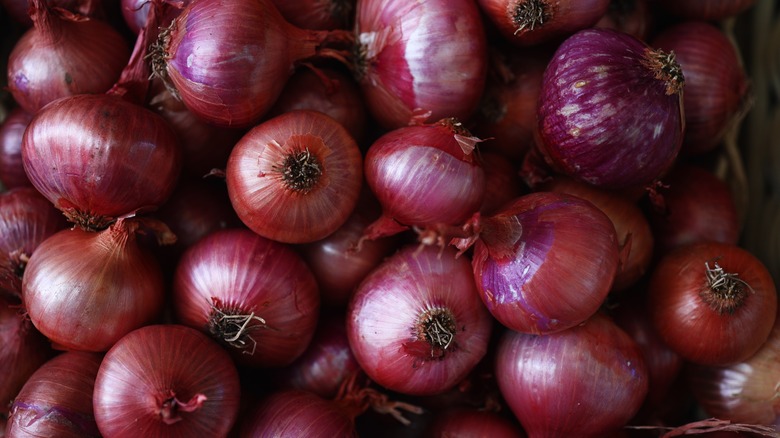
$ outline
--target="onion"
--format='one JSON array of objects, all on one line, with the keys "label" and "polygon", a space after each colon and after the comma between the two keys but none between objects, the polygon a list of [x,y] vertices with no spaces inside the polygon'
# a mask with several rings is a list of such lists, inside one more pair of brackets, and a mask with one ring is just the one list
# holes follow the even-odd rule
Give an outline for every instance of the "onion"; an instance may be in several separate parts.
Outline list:
[{"label": "onion", "polygon": [[[96,18],[102,18],[104,14],[103,6],[103,2],[99,0],[45,0],[49,6],[63,9],[84,16]],[[33,26],[33,21],[30,15],[30,6],[31,0],[0,0],[0,4],[8,13],[11,18],[25,27]]]},{"label": "onion", "polygon": [[316,281],[303,260],[287,246],[264,238],[244,229],[217,231],[201,239],[184,254],[176,270],[173,288],[173,305],[177,321],[208,333],[228,348],[238,363],[251,366],[275,367],[288,365],[303,353],[311,340],[317,323],[319,308],[319,296]]},{"label": "onion", "polygon": [[62,10],[52,9],[45,0],[31,0],[31,16],[36,26],[27,31],[16,44],[8,59],[8,87],[15,100],[25,111],[34,114],[48,103],[63,97],[86,93],[103,93],[111,89],[118,79],[130,56],[130,50],[123,36],[111,26],[100,20],[88,19]]},{"label": "onion", "polygon": [[477,0],[484,12],[496,26],[502,36],[513,44],[526,46],[535,45],[570,35],[577,31],[591,27],[607,12],[611,0]]},{"label": "onion", "polygon": [[338,29],[347,29],[353,23],[356,0],[272,0],[274,4],[287,21],[296,26],[305,29],[325,30]]},{"label": "onion", "polygon": [[371,380],[393,391],[414,395],[429,395],[444,392],[456,385],[473,369],[486,353],[492,322],[488,313],[479,301],[468,261],[463,258],[455,258],[455,252],[450,248],[417,247],[413,245],[405,247],[378,266],[360,285],[352,297],[347,310],[347,332],[352,350],[361,367]]},{"label": "onion", "polygon": [[382,206],[382,216],[369,226],[364,234],[369,239],[395,234],[411,227],[435,234],[451,225],[459,226],[480,209],[485,193],[485,177],[483,169],[473,153],[474,145],[481,140],[474,138],[456,119],[443,119],[433,124],[398,128],[383,135],[370,146],[365,157],[365,176],[368,185]]},{"label": "onion", "polygon": [[0,417],[7,413],[11,402],[25,383],[36,370],[53,355],[47,340],[35,329],[13,300],[0,295],[0,373],[3,377],[0,381]]},{"label": "onion", "polygon": [[93,391],[95,380],[102,358],[102,354],[81,352],[65,352],[53,358],[41,366],[30,378],[18,394],[12,406],[6,431],[9,438],[21,437],[96,438],[100,436],[93,414]]},{"label": "onion", "polygon": [[754,354],[768,338],[774,324],[777,306],[777,296],[774,282],[767,269],[760,260],[746,250],[734,245],[714,242],[708,242],[683,246],[664,256],[652,272],[649,287],[650,300],[648,307],[654,326],[665,343],[687,361],[703,365],[726,365],[745,360]]},{"label": "onion", "polygon": [[440,412],[434,418],[427,433],[429,437],[440,438],[456,437],[463,438],[477,438],[481,437],[502,438],[521,438],[525,437],[521,427],[507,417],[491,411],[461,408]]},{"label": "onion", "polygon": [[528,191],[520,178],[518,170],[512,162],[500,154],[488,151],[480,154],[482,165],[485,170],[485,191],[482,205],[480,209],[481,214],[486,215],[492,214],[511,201],[523,195]]},{"label": "onion", "polygon": [[657,255],[662,255],[687,244],[713,241],[736,245],[740,236],[740,227],[739,216],[734,198],[729,186],[709,170],[693,164],[679,163],[663,181],[669,188],[660,192],[663,200],[661,208],[649,210],[648,217],[655,238]]},{"label": "onion", "polygon": [[607,317],[597,313],[584,324],[555,334],[541,335],[522,334],[509,330],[500,339],[496,354],[496,374],[501,391],[507,403],[523,427],[529,438],[574,436],[581,437],[602,437],[626,424],[639,409],[648,389],[647,371],[640,351],[634,341]]},{"label": "onion", "polygon": [[304,30],[290,24],[281,15],[271,0],[192,1],[160,36],[154,55],[153,65],[156,74],[173,87],[188,109],[204,120],[217,125],[237,127],[247,127],[256,123],[266,114],[282,91],[289,76],[293,73],[295,64],[303,60],[314,57],[325,40],[332,37],[328,31]]},{"label": "onion", "polygon": [[8,189],[26,186],[32,186],[24,171],[22,160],[21,149],[23,134],[33,116],[17,106],[7,116],[0,126],[0,183]]},{"label": "onion", "polygon": [[549,192],[536,192],[518,198],[493,215],[483,220],[482,230],[475,244],[472,263],[474,275],[480,296],[492,315],[506,327],[519,332],[540,334],[558,332],[582,323],[598,310],[608,295],[618,268],[618,246],[615,228],[609,218],[590,202],[571,195]]},{"label": "onion", "polygon": [[653,28],[654,20],[654,15],[650,8],[650,3],[654,0],[611,0],[607,12],[593,27],[601,27],[612,28],[631,35],[641,40],[646,40],[650,32]]},{"label": "onion", "polygon": [[214,342],[196,330],[178,325],[152,325],[135,330],[124,337],[106,354],[97,374],[94,393],[94,412],[98,427],[105,438],[124,437],[192,437],[197,436],[226,437],[237,418],[240,395],[238,372],[229,355]]},{"label": "onion", "polygon": [[665,29],[653,38],[653,46],[674,53],[685,76],[684,111],[686,126],[682,148],[682,152],[689,155],[703,154],[716,148],[720,143],[728,130],[732,129],[745,113],[749,99],[749,87],[746,72],[743,67],[737,50],[725,33],[715,26],[706,22],[686,21]]},{"label": "onion", "polygon": [[662,175],[675,161],[681,145],[684,121],[682,106],[683,74],[673,55],[653,49],[634,37],[614,30],[601,28],[579,31],[559,46],[544,75],[539,101],[539,146],[549,163],[563,173],[597,186],[624,189],[648,184]]},{"label": "onion", "polygon": [[666,11],[679,17],[691,19],[715,21],[724,19],[735,16],[747,10],[755,4],[756,0],[657,0],[657,3]]},{"label": "onion", "polygon": [[416,119],[427,118],[434,121],[450,116],[465,121],[476,111],[485,86],[487,66],[487,50],[485,32],[477,5],[473,0],[427,0],[423,2],[414,0],[358,0],[357,5],[355,31],[357,38],[355,69],[368,107],[375,119],[386,129],[401,128]]},{"label": "onion", "polygon": [[22,278],[29,258],[40,244],[50,236],[66,227],[65,219],[49,202],[34,189],[29,187],[22,187],[0,193],[0,295],[5,294],[12,296],[17,300],[21,297],[22,289]]},{"label": "onion", "polygon": [[135,234],[142,225],[139,220],[121,219],[102,232],[90,232],[75,228],[61,231],[48,238],[35,250],[27,265],[22,284],[22,296],[31,320],[37,329],[55,343],[58,348],[100,352],[105,351],[128,332],[152,322],[159,317],[162,310],[164,287],[161,270],[152,254],[137,243]]},{"label": "onion", "polygon": [[239,217],[250,229],[262,236],[285,243],[305,243],[322,239],[337,230],[347,219],[357,203],[362,182],[362,157],[356,143],[343,126],[323,113],[307,110],[300,110],[287,113],[266,121],[249,131],[232,150],[227,167],[227,185],[231,202]]}]

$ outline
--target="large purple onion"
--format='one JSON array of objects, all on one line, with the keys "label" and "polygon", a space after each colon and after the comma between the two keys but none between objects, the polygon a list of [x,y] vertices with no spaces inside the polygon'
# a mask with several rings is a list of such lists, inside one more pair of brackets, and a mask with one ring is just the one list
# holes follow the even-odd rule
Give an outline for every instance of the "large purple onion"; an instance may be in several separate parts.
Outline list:
[{"label": "large purple onion", "polygon": [[560,45],[545,72],[539,100],[539,145],[548,162],[557,170],[594,185],[613,188],[648,184],[663,174],[675,160],[680,149],[684,123],[681,104],[683,83],[682,70],[672,54],[653,49],[633,36],[609,29],[589,29],[578,32]]}]

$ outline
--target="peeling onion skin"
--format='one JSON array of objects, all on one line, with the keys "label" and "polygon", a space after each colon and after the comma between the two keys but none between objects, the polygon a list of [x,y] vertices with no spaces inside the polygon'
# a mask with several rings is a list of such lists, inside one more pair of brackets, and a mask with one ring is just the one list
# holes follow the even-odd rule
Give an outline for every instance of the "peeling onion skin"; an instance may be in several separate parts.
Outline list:
[{"label": "peeling onion skin", "polygon": [[[410,395],[431,395],[445,392],[461,381],[486,354],[493,321],[479,301],[468,261],[464,258],[455,258],[455,251],[451,248],[440,249],[429,246],[410,245],[402,249],[379,266],[364,280],[355,292],[348,306],[347,329],[350,345],[360,366],[372,380],[388,389]],[[444,309],[452,312],[452,340],[448,347],[441,348],[419,339],[418,319],[436,309]]]},{"label": "peeling onion skin", "polygon": [[[544,74],[539,100],[537,143],[545,158],[556,170],[596,186],[618,189],[647,185],[662,175],[675,161],[682,145],[684,122],[682,107],[682,75],[679,71],[679,65],[668,60],[663,63],[674,73],[669,80],[655,79],[654,74],[661,70],[656,66],[649,67],[651,49],[643,42],[630,35],[609,29],[595,28],[581,31],[570,37],[559,46]],[[652,57],[664,55],[656,53]]]},{"label": "peeling onion skin", "polygon": [[472,260],[473,271],[480,296],[490,312],[501,324],[515,331],[533,334],[549,334],[565,330],[582,323],[598,311],[609,293],[618,268],[618,244],[614,225],[604,213],[589,202],[571,195],[549,192],[535,192],[516,199],[491,217],[486,218],[482,234],[475,244]]},{"label": "peeling onion skin", "polygon": [[386,129],[394,129],[409,125],[415,117],[430,112],[427,121],[435,121],[447,117],[454,117],[466,122],[476,110],[485,86],[487,71],[487,45],[484,28],[477,5],[473,0],[428,0],[424,1],[358,0],[355,29],[362,58],[358,60],[357,73],[366,103],[374,118]]},{"label": "peeling onion skin", "polygon": [[496,376],[501,393],[530,438],[576,437],[589,438],[603,437],[625,425],[637,413],[648,390],[647,371],[639,349],[631,338],[606,316],[598,313],[581,325],[555,334],[537,336],[507,330],[499,341],[496,354]]}]

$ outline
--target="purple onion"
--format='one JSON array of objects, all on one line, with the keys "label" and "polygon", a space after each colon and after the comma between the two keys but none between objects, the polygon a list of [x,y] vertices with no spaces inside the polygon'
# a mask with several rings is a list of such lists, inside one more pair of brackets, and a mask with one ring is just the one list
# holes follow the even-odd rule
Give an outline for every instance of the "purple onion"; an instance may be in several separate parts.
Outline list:
[{"label": "purple onion", "polygon": [[681,68],[672,54],[653,49],[635,37],[611,29],[588,29],[576,33],[560,45],[545,72],[539,100],[539,146],[547,161],[557,170],[593,185],[612,188],[646,185],[662,175],[673,163],[678,155],[683,135],[682,90],[684,81]]}]

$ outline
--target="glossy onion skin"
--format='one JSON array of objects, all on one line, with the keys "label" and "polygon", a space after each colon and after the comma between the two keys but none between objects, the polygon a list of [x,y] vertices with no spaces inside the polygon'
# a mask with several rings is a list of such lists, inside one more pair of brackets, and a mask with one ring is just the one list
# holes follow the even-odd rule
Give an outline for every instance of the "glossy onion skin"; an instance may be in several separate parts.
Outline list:
[{"label": "glossy onion skin", "polygon": [[26,268],[22,284],[23,300],[34,326],[60,348],[87,351],[107,351],[113,344],[130,331],[150,323],[159,316],[163,306],[164,284],[161,270],[154,256],[137,242],[133,234],[119,222],[102,232],[90,232],[75,228],[63,230],[46,239],[34,252]]},{"label": "glossy onion skin", "polygon": [[204,120],[220,126],[247,127],[255,123],[269,110],[284,88],[287,79],[294,71],[294,63],[300,59],[311,57],[324,34],[319,31],[304,31],[287,23],[270,0],[217,0],[213,1],[194,1],[174,20],[165,55],[167,76],[188,109]]},{"label": "glossy onion skin", "polygon": [[648,388],[647,371],[640,352],[633,340],[607,317],[598,313],[582,325],[551,335],[530,335],[507,330],[499,341],[496,354],[496,376],[501,393],[530,438],[603,437],[625,425],[639,409]]},{"label": "glossy onion skin", "polygon": [[[360,366],[372,380],[388,389],[406,394],[431,395],[445,392],[461,381],[486,354],[493,321],[479,301],[468,261],[464,258],[455,258],[454,250],[410,245],[400,250],[377,267],[361,284],[355,292],[348,306],[347,329],[350,345]],[[413,328],[423,313],[436,308],[448,309],[452,312],[456,330],[453,343],[439,358],[431,358],[429,352],[421,350],[420,355],[410,352],[418,341]]]},{"label": "glossy onion skin", "polygon": [[320,301],[318,287],[313,275],[301,257],[286,245],[261,237],[244,228],[217,231],[205,237],[184,253],[175,273],[173,291],[173,304],[176,317],[180,323],[206,332],[215,297],[222,303],[221,310],[236,309],[239,315],[255,314],[265,320],[267,328],[260,327],[250,333],[257,343],[254,355],[245,350],[228,347],[235,360],[244,365],[269,367],[288,365],[305,351],[313,335],[317,324]]},{"label": "glossy onion skin", "polygon": [[99,438],[100,434],[94,419],[92,399],[95,381],[103,354],[71,351],[60,354],[44,364],[33,374],[17,396],[12,406],[6,433],[9,438],[34,437],[82,438]]},{"label": "glossy onion skin", "polygon": [[23,134],[33,116],[19,107],[15,107],[0,125],[0,182],[8,189],[24,186],[28,187],[32,185],[24,171],[21,152]]},{"label": "glossy onion skin", "polygon": [[657,178],[673,164],[681,147],[683,135],[683,120],[680,92],[667,95],[667,82],[654,78],[652,69],[643,65],[649,46],[634,37],[611,29],[587,29],[574,34],[558,47],[544,74],[539,100],[538,144],[545,158],[559,171],[591,184],[607,188],[625,188],[645,185]]},{"label": "glossy onion skin", "polygon": [[355,32],[365,54],[365,70],[360,75],[360,83],[366,103],[375,119],[386,129],[393,129],[409,125],[414,116],[430,111],[429,122],[452,116],[466,122],[476,109],[485,86],[487,70],[487,51],[485,33],[477,5],[473,0],[437,0],[415,1],[380,0],[359,0],[357,4]]},{"label": "glossy onion skin", "polygon": [[[177,325],[150,325],[131,332],[120,340],[106,355],[97,374],[94,393],[94,414],[101,433],[105,438],[137,437],[162,438],[184,438],[197,436],[226,437],[237,419],[240,397],[238,372],[230,356],[211,339],[194,329]],[[178,411],[181,420],[168,425],[160,420],[159,405],[172,395],[185,403],[199,393],[207,397],[201,406],[192,412]]]},{"label": "glossy onion skin", "polygon": [[152,112],[113,95],[80,95],[64,98],[52,103],[35,115],[23,137],[22,156],[25,170],[34,187],[60,210],[75,210],[81,214],[95,217],[102,216],[115,218],[132,213],[139,209],[160,206],[174,189],[181,167],[181,153],[177,138],[165,120]]},{"label": "glossy onion skin", "polygon": [[[227,164],[227,185],[232,204],[242,222],[259,235],[281,242],[290,243],[308,243],[324,238],[338,229],[348,218],[357,204],[363,179],[362,156],[355,141],[341,124],[322,113],[309,110],[298,110],[289,112],[266,121],[249,131],[234,147]],[[282,165],[288,155],[299,152],[305,148],[319,161],[322,173],[310,191],[304,193],[290,188],[282,179],[276,167]]]},{"label": "glossy onion skin", "polygon": [[608,217],[590,202],[571,195],[549,192],[536,192],[517,198],[488,220],[513,228],[509,235],[490,236],[485,234],[475,243],[472,262],[474,275],[481,298],[492,315],[506,327],[519,332],[535,334],[549,334],[570,328],[585,321],[599,309],[610,291],[618,266],[618,245],[614,226]]},{"label": "glossy onion skin", "polygon": [[[704,365],[726,365],[745,360],[755,353],[767,339],[776,319],[777,295],[774,281],[764,264],[746,250],[735,245],[715,242],[705,242],[681,247],[663,257],[659,262],[651,275],[649,286],[649,310],[654,327],[667,345],[689,362]],[[705,263],[713,269],[716,262],[726,273],[734,273],[752,289],[745,294],[744,302],[733,311],[721,314],[703,300],[703,296],[708,292]]]}]

